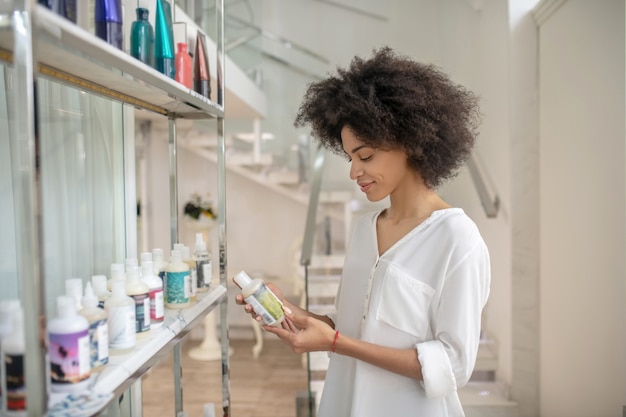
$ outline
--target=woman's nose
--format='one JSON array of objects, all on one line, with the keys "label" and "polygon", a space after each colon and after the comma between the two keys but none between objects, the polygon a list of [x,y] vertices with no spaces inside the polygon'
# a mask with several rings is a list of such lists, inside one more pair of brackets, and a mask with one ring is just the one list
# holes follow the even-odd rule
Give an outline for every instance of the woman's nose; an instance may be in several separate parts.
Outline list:
[{"label": "woman's nose", "polygon": [[350,178],[351,180],[355,180],[360,176],[363,174],[362,169],[358,163],[358,162],[354,161],[351,161],[350,172]]}]

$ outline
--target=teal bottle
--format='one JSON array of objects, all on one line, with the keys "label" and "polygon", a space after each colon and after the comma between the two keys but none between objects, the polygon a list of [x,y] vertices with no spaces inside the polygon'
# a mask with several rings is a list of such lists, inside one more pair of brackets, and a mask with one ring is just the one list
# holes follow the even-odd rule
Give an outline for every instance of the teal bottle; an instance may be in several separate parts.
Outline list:
[{"label": "teal bottle", "polygon": [[155,48],[154,52],[155,68],[160,72],[173,79],[175,78],[175,54],[173,42],[173,30],[171,12],[171,7],[167,0],[157,0],[155,20]]},{"label": "teal bottle", "polygon": [[149,11],[145,8],[136,8],[137,20],[132,23],[131,30],[131,55],[141,61],[154,68],[154,33],[152,25],[149,22]]}]

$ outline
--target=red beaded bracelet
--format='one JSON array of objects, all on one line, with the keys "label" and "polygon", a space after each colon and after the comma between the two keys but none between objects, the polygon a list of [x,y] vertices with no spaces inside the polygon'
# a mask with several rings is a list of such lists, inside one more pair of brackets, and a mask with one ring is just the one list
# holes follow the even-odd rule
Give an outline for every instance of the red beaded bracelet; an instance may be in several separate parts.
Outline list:
[{"label": "red beaded bracelet", "polygon": [[334,353],[336,348],[336,343],[339,335],[339,331],[337,330],[335,333],[334,339],[331,348],[331,352]]}]

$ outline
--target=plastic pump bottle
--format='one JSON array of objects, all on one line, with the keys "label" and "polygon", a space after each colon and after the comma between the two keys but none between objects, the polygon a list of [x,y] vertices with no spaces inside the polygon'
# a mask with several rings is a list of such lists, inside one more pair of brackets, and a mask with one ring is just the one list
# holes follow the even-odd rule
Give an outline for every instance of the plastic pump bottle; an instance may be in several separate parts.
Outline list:
[{"label": "plastic pump bottle", "polygon": [[265,324],[272,326],[278,326],[284,319],[284,314],[281,301],[276,296],[265,284],[261,279],[251,279],[246,272],[240,271],[234,278],[235,283],[241,288],[243,297],[246,303],[251,305],[256,314],[262,317]]},{"label": "plastic pump bottle", "polygon": [[98,299],[95,295],[91,284],[88,282],[85,287],[85,292],[82,301],[83,308],[78,313],[88,320],[89,326],[90,356],[90,364],[92,372],[100,370],[103,366],[107,364],[109,360],[108,341],[108,329],[106,312],[102,308],[98,307]]},{"label": "plastic pump bottle", "polygon": [[17,305],[13,304],[8,316],[11,321],[12,330],[10,334],[3,338],[0,344],[2,355],[2,383],[1,390],[6,399],[3,403],[4,416],[11,417],[26,416],[26,395],[24,367],[25,356],[25,342],[23,316],[23,311],[19,303]]},{"label": "plastic pump bottle", "polygon": [[197,292],[206,292],[210,287],[212,279],[212,261],[210,252],[207,251],[206,244],[203,239],[202,233],[196,233],[195,250],[193,254],[193,259],[195,263],[197,279]]},{"label": "plastic pump bottle", "polygon": [[183,262],[181,252],[177,249],[172,249],[170,261],[166,269],[166,307],[176,309],[187,307],[190,303],[191,289],[191,280],[189,266]]},{"label": "plastic pump bottle", "polygon": [[108,322],[109,346],[111,354],[122,353],[128,352],[134,348],[136,344],[135,321],[135,303],[133,299],[126,295],[125,280],[112,280],[112,295],[105,303],[105,311],[107,312]]},{"label": "plastic pump bottle", "polygon": [[50,347],[49,348],[51,380],[51,392],[75,393],[87,390],[90,376],[90,363],[89,326],[88,320],[77,314],[74,297],[60,296],[57,299],[57,317],[50,321],[47,327]]},{"label": "plastic pump bottle", "polygon": [[154,270],[153,261],[142,260],[142,281],[148,286],[149,290],[150,329],[158,328],[162,326],[164,319],[164,309],[163,286],[161,279],[155,275]]},{"label": "plastic pump bottle", "polygon": [[139,267],[132,265],[127,268],[126,293],[134,300],[135,308],[135,322],[136,320],[135,330],[138,339],[143,339],[149,334],[150,328],[150,300],[149,296],[150,290],[147,284],[139,279]]}]

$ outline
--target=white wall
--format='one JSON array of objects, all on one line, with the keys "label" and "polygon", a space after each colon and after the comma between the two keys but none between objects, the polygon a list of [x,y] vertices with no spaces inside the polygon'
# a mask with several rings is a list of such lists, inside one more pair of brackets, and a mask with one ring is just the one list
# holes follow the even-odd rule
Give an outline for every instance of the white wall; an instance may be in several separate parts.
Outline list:
[{"label": "white wall", "polygon": [[625,254],[624,89],[624,2],[620,0],[587,1],[568,0],[540,26],[540,159],[541,181],[540,201],[541,221],[541,415],[545,417],[622,416],[622,406],[626,404],[624,355],[626,344],[624,324],[625,312]]}]

